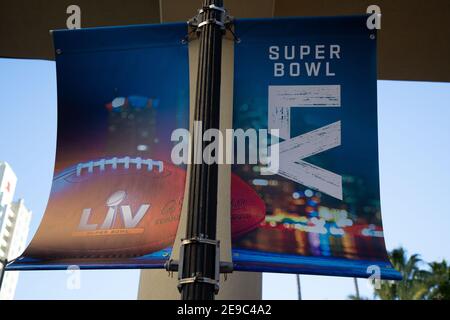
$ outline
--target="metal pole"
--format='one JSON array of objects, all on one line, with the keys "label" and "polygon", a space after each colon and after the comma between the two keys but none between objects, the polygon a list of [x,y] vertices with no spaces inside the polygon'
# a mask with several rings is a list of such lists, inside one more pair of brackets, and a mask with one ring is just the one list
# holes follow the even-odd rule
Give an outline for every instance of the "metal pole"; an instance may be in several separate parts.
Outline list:
[{"label": "metal pole", "polygon": [[358,301],[360,299],[360,295],[358,283],[357,278],[354,278],[354,282],[356,294],[356,296],[355,296]]},{"label": "metal pole", "polygon": [[[187,239],[183,242],[180,261],[181,269],[181,278],[179,283],[182,300],[213,300],[217,287],[213,281],[216,280],[219,261],[217,261],[217,248],[214,244],[216,237],[218,174],[218,164],[195,163],[196,153],[203,151],[206,144],[202,141],[199,146],[193,138],[193,151],[191,155],[191,159],[188,206],[188,214],[186,235]],[[200,39],[198,73],[194,117],[194,121],[201,121],[203,131],[213,128],[219,129],[221,65],[223,26],[220,25],[223,20],[223,0],[203,0],[202,18],[199,22]]]},{"label": "metal pole", "polygon": [[296,276],[297,284],[298,300],[302,300],[301,285],[300,279],[300,275],[298,273]]}]

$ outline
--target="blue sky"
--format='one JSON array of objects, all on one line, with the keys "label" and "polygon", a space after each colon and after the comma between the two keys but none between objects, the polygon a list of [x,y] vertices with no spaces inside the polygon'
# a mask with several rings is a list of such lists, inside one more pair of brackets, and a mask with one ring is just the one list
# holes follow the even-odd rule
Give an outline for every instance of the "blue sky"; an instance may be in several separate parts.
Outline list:
[{"label": "blue sky", "polygon": [[[401,245],[412,253],[419,253],[425,261],[443,259],[450,260],[450,210],[446,200],[450,198],[450,83],[378,81],[380,168],[382,213],[387,247],[391,249]],[[11,165],[19,178],[15,198],[24,198],[27,205],[33,212],[30,238],[37,228],[45,209],[51,185],[56,139],[56,73],[54,62],[42,61],[0,59],[0,160],[5,160]],[[21,272],[15,299],[135,299],[137,294],[139,270],[122,271],[81,271],[81,289],[68,291],[66,284],[69,275],[64,271]],[[303,299],[344,299],[354,292],[353,279],[347,278],[301,276]],[[263,295],[265,299],[296,299],[295,275],[264,274]],[[364,280],[358,280],[362,295],[371,296],[372,291]]]}]

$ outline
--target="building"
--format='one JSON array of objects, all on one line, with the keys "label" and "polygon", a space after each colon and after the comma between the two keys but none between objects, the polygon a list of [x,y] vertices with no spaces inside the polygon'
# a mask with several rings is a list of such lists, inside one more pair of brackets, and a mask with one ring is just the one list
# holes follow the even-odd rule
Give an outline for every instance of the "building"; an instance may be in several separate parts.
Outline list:
[{"label": "building", "polygon": [[[10,166],[6,162],[0,161],[0,261],[10,261],[20,255],[25,248],[31,219],[31,211],[26,208],[23,198],[17,201],[13,200],[15,189],[17,182],[17,178]],[[13,298],[15,293],[15,289],[18,281],[19,273],[17,271],[4,273],[2,286],[0,292],[0,300],[8,300]],[[0,268],[4,268],[1,263]]]}]

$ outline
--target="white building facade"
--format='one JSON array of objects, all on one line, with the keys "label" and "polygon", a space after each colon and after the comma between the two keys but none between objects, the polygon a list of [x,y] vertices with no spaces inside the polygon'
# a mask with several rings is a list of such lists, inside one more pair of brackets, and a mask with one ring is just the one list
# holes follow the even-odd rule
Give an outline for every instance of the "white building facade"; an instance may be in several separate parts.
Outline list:
[{"label": "white building facade", "polygon": [[[0,161],[0,261],[10,261],[19,256],[25,248],[26,243],[29,231],[29,227],[31,219],[31,211],[26,208],[23,198],[15,202],[13,198],[17,181],[17,177],[7,162]],[[0,292],[0,300],[4,300],[13,299],[19,275],[18,271],[4,272],[3,283]],[[0,264],[0,268],[3,268],[3,264]]]}]

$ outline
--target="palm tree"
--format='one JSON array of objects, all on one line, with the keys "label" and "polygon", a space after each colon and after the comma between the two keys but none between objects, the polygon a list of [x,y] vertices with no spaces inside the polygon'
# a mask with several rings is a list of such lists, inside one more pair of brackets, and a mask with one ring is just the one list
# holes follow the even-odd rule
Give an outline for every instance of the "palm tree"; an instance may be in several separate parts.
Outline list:
[{"label": "palm tree", "polygon": [[353,278],[354,282],[355,290],[355,296],[356,300],[359,300],[360,298],[360,294],[359,289],[358,280],[357,278]]},{"label": "palm tree", "polygon": [[362,296],[358,296],[351,294],[353,295],[349,295],[346,297],[350,300],[369,300],[369,298]]},{"label": "palm tree", "polygon": [[438,300],[450,300],[450,266],[448,266],[446,261],[442,259],[442,262],[435,262],[429,263],[430,270],[428,278],[429,291],[427,295],[427,299]]},{"label": "palm tree", "polygon": [[376,289],[374,294],[383,300],[418,300],[426,298],[429,289],[428,274],[426,271],[421,270],[419,266],[422,262],[418,254],[414,254],[408,258],[404,249],[402,247],[394,250],[390,253],[390,259],[395,269],[399,271],[403,278],[401,281],[382,281],[379,289]]},{"label": "palm tree", "polygon": [[369,300],[369,298],[365,297],[360,295],[358,283],[357,278],[353,278],[355,289],[355,294],[348,295],[347,298],[350,300]]}]

